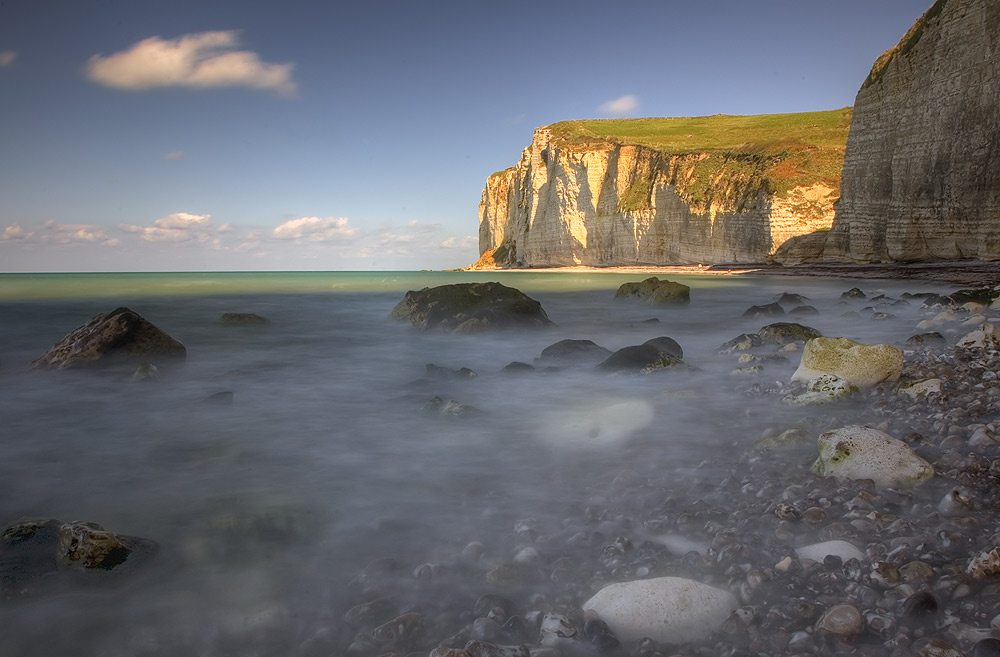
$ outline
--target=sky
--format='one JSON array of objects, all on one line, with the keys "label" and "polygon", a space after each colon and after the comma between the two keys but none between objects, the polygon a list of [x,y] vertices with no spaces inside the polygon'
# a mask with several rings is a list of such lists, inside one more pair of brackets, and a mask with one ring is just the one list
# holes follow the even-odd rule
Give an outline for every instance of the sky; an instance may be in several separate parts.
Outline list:
[{"label": "sky", "polygon": [[877,56],[896,43],[932,0],[618,0],[449,1],[229,0],[0,0],[0,272],[87,271],[376,270],[448,269],[469,265],[478,258],[478,205],[487,176],[515,164],[537,127],[569,119],[775,113],[826,110],[849,106]]}]

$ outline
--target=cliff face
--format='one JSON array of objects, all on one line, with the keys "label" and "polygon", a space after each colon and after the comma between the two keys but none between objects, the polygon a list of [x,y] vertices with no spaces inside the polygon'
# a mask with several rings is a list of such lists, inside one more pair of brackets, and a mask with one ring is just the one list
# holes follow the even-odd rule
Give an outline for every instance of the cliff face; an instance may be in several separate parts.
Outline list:
[{"label": "cliff face", "polygon": [[1000,259],[1000,3],[995,0],[938,0],[897,45],[879,58],[857,96],[845,156],[842,191],[833,228],[826,241],[824,258],[866,262],[964,258]]},{"label": "cliff face", "polygon": [[787,238],[831,226],[834,200],[839,190],[834,185],[819,183],[795,186],[779,195],[773,192],[767,175],[784,162],[781,156],[750,151],[672,154],[640,145],[624,145],[614,140],[571,143],[554,137],[550,128],[539,128],[516,166],[489,177],[479,208],[481,267],[538,267],[576,265],[607,266],[615,265],[762,262]]}]

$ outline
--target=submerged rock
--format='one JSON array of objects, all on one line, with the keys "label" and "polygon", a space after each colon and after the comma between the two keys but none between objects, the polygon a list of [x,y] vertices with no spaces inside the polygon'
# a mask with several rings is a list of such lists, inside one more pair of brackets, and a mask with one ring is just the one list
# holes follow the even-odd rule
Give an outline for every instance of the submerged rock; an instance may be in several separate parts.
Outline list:
[{"label": "submerged rock", "polygon": [[229,312],[221,314],[219,321],[224,324],[239,324],[260,325],[269,324],[271,321],[264,317],[254,313],[242,313]]},{"label": "submerged rock", "polygon": [[898,348],[888,345],[867,345],[845,338],[826,338],[818,337],[807,342],[803,351],[800,365],[792,377],[791,381],[811,381],[825,374],[831,374],[860,387],[872,386],[885,381],[894,381],[899,379],[903,366],[903,354]]},{"label": "submerged rock", "polygon": [[407,292],[403,300],[398,303],[389,315],[392,319],[410,322],[419,329],[438,329],[453,333],[475,333],[494,330],[534,328],[545,328],[554,326],[545,313],[540,303],[516,289],[495,282],[446,285]]},{"label": "submerged rock", "polygon": [[859,388],[855,385],[836,376],[827,374],[819,377],[809,382],[805,392],[797,395],[787,395],[781,400],[784,404],[794,406],[809,406],[830,404],[851,397],[859,392]]},{"label": "submerged rock", "polygon": [[579,362],[598,362],[610,356],[612,352],[608,349],[600,346],[590,340],[576,339],[566,339],[553,344],[542,350],[539,361],[563,364]]},{"label": "submerged rock", "polygon": [[651,277],[639,282],[631,282],[621,285],[616,292],[615,299],[636,299],[652,305],[681,305],[690,303],[690,288],[682,284],[665,280],[661,281],[656,277]]},{"label": "submerged rock", "polygon": [[673,644],[704,639],[719,628],[739,605],[735,596],[727,591],[711,587],[696,581],[674,577],[661,578],[617,583],[606,586],[582,605],[584,611],[592,611],[609,626],[619,640],[632,642],[647,637],[661,643]]},{"label": "submerged rock", "polygon": [[812,467],[812,471],[819,476],[853,479],[872,479],[878,487],[909,487],[918,486],[935,475],[934,466],[915,454],[909,446],[887,434],[874,428],[853,425],[826,432],[820,436],[818,441],[819,455]]},{"label": "submerged rock", "polygon": [[640,345],[625,347],[615,352],[597,366],[598,370],[620,374],[645,374],[683,364],[682,360],[669,345],[655,341],[663,339],[656,339]]},{"label": "submerged rock", "polygon": [[786,314],[784,309],[778,302],[764,305],[757,305],[749,307],[742,315],[743,318],[763,318],[781,316]]},{"label": "submerged rock", "polygon": [[108,313],[97,315],[86,324],[72,331],[31,364],[30,369],[66,369],[124,362],[138,364],[151,361],[182,360],[186,357],[186,348],[179,342],[136,313],[125,307],[120,307]]}]

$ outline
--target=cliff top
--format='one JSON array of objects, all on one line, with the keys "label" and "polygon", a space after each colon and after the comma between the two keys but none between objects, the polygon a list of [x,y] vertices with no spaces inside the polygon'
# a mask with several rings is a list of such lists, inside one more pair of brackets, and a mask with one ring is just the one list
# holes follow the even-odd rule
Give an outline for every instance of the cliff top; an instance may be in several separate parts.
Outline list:
[{"label": "cliff top", "polygon": [[853,110],[849,107],[830,111],[746,116],[716,115],[703,117],[579,120],[558,122],[549,126],[553,139],[566,146],[604,141],[643,146],[671,154],[730,151],[768,155],[781,155],[791,149],[807,147],[844,148]]},{"label": "cliff top", "polygon": [[[719,115],[689,118],[653,118],[564,121],[547,126],[551,133],[551,141],[556,147],[571,150],[589,149],[596,143],[612,143],[645,147],[670,155],[706,153],[710,156],[699,164],[699,180],[713,180],[722,169],[742,166],[757,169],[774,193],[784,197],[793,187],[823,183],[839,192],[845,148],[853,110],[848,107],[837,110],[801,113],[746,116]],[[697,205],[702,201],[702,193],[690,189],[690,203]]]},{"label": "cliff top", "polygon": [[862,90],[878,81],[892,60],[899,56],[905,55],[919,41],[925,30],[929,21],[941,13],[948,0],[937,0],[910,28],[896,45],[882,53],[875,62],[868,76],[862,85]]}]

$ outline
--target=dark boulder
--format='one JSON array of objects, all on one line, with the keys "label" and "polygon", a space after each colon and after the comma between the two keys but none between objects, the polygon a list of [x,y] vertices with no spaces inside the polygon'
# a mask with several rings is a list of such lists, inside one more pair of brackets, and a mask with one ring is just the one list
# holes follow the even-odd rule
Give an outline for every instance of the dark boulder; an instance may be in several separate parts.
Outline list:
[{"label": "dark boulder", "polygon": [[116,534],[95,523],[81,522],[63,523],[57,520],[34,520],[18,522],[8,526],[0,537],[0,593],[4,598],[34,593],[39,588],[50,588],[71,574],[91,573],[90,578],[72,581],[85,583],[100,573],[127,573],[157,551],[156,543],[147,539]]},{"label": "dark boulder", "polygon": [[171,360],[183,360],[186,356],[186,348],[182,344],[130,309],[122,307],[108,313],[98,315],[66,336],[30,365],[31,369],[64,369],[121,363],[136,364],[153,361],[160,363]]},{"label": "dark boulder", "polygon": [[819,314],[819,311],[814,307],[810,305],[801,305],[803,306],[798,306],[789,311],[788,314],[791,317],[795,317],[814,316]]},{"label": "dark boulder", "polygon": [[683,361],[680,357],[668,350],[664,349],[663,345],[651,344],[652,340],[641,345],[629,346],[618,350],[597,366],[597,370],[619,374],[643,374],[682,365]]},{"label": "dark boulder", "polygon": [[765,326],[758,331],[758,335],[764,345],[785,345],[791,343],[803,343],[810,339],[823,336],[820,332],[814,328],[795,323],[781,322]]},{"label": "dark boulder", "polygon": [[856,287],[851,289],[846,292],[842,293],[841,298],[843,300],[863,300],[868,299],[864,292]]},{"label": "dark boulder", "polygon": [[783,308],[778,302],[769,304],[752,306],[745,311],[742,316],[744,318],[766,318],[771,317],[784,316],[785,312]]},{"label": "dark boulder", "polygon": [[639,282],[631,282],[621,285],[616,292],[615,299],[635,299],[653,305],[681,305],[690,303],[690,288],[682,284],[665,280],[661,281],[656,277],[651,277]]},{"label": "dark boulder", "polygon": [[798,294],[785,292],[781,296],[776,302],[783,305],[797,306],[806,305],[809,300],[807,297]]},{"label": "dark boulder", "polygon": [[679,359],[683,359],[683,349],[676,341],[669,337],[665,336],[660,336],[662,337],[653,338],[642,344],[652,346],[663,352],[675,356]]},{"label": "dark boulder", "polygon": [[392,319],[409,321],[419,329],[439,329],[453,333],[474,333],[505,329],[542,328],[553,326],[539,303],[516,289],[495,282],[453,284],[407,292],[403,300],[398,303],[389,315]]},{"label": "dark boulder", "polygon": [[425,374],[427,379],[442,380],[468,380],[477,376],[476,372],[468,368],[453,369],[432,364],[425,365]]},{"label": "dark boulder", "polygon": [[539,358],[539,362],[565,364],[577,362],[593,363],[607,358],[613,352],[598,345],[591,340],[567,339],[553,344],[543,349]]},{"label": "dark boulder", "polygon": [[760,336],[756,334],[742,334],[723,344],[717,349],[717,353],[724,355],[739,351],[748,351],[763,346],[763,342]]}]

